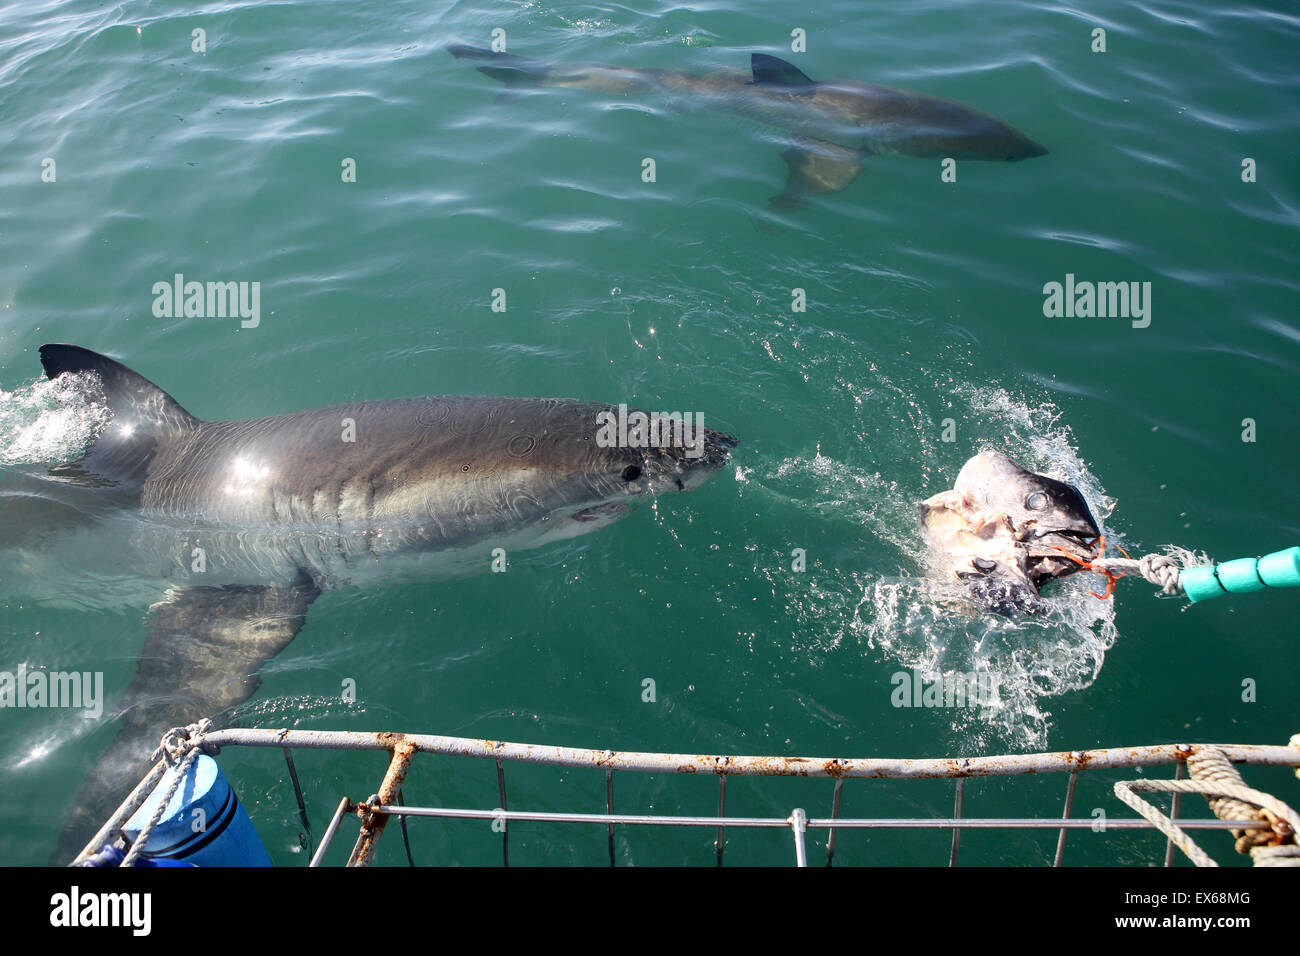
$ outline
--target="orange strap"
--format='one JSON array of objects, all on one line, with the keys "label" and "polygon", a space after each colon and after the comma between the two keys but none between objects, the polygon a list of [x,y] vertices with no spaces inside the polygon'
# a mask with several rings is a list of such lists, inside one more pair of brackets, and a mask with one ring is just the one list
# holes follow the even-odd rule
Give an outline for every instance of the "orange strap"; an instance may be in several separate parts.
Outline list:
[{"label": "orange strap", "polygon": [[[1084,569],[1096,574],[1104,575],[1107,579],[1107,586],[1104,594],[1098,594],[1091,590],[1087,593],[1100,600],[1108,599],[1113,595],[1116,582],[1121,578],[1125,576],[1124,572],[1115,572],[1109,569],[1096,567],[1089,561],[1085,561],[1078,558],[1061,548],[1055,548],[1072,561],[1080,565]],[[1105,538],[1103,534],[1096,539],[1098,548],[1098,557],[1103,556],[1105,549]],[[1126,559],[1132,560],[1126,551],[1121,547],[1117,545],[1118,550],[1123,554]]]}]

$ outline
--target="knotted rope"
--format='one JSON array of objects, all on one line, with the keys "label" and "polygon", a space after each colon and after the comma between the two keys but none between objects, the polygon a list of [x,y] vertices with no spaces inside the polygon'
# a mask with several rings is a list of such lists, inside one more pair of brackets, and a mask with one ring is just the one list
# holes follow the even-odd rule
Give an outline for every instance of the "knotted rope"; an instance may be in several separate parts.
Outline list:
[{"label": "knotted rope", "polygon": [[1251,856],[1255,866],[1300,866],[1300,846],[1296,846],[1295,835],[1300,829],[1300,814],[1283,802],[1265,793],[1246,787],[1237,771],[1222,752],[1212,747],[1202,747],[1186,759],[1191,779],[1118,781],[1113,785],[1116,796],[1150,822],[1200,867],[1219,866],[1191,838],[1160,810],[1138,796],[1137,792],[1198,793],[1205,797],[1216,817],[1227,820],[1259,820],[1269,823],[1269,828],[1233,829],[1237,852]]},{"label": "knotted rope", "polygon": [[[1120,548],[1125,557],[1100,557],[1087,562],[1061,551],[1085,569],[1106,576],[1108,583],[1105,595],[1092,594],[1100,599],[1112,595],[1116,581],[1129,574],[1137,574],[1156,586],[1167,596],[1176,596],[1184,593],[1180,581],[1181,572],[1187,568],[1209,565],[1213,563],[1205,556],[1177,546],[1168,546],[1164,552],[1146,555],[1135,560]],[[1100,539],[1099,552],[1105,550],[1105,537]]]},{"label": "knotted rope", "polygon": [[170,729],[164,734],[159,746],[150,757],[152,762],[164,757],[172,767],[172,779],[164,796],[158,803],[151,818],[141,830],[119,866],[132,867],[180,786],[188,774],[190,767],[200,754],[216,749],[203,743],[203,736],[212,728],[212,721],[205,718],[194,724]]}]

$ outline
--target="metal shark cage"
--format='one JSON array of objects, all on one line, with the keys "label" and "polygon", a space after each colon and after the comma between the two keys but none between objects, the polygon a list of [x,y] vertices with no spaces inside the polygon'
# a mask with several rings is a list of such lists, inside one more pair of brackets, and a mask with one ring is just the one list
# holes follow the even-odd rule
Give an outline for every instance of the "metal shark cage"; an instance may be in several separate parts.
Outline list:
[{"label": "metal shark cage", "polygon": [[[826,830],[826,864],[834,860],[837,834],[842,830],[877,829],[952,830],[948,866],[957,866],[962,833],[969,829],[1056,830],[1058,835],[1053,865],[1061,866],[1069,831],[1098,828],[1095,818],[1071,816],[1079,773],[1174,766],[1174,778],[1116,781],[1113,792],[1142,817],[1106,820],[1104,830],[1159,830],[1168,837],[1163,865],[1172,865],[1176,845],[1198,865],[1218,865],[1190,840],[1187,830],[1230,830],[1237,839],[1237,851],[1251,854],[1255,865],[1300,865],[1300,848],[1295,844],[1300,815],[1279,800],[1245,786],[1232,764],[1300,768],[1300,733],[1284,746],[1225,744],[1169,744],[1063,752],[930,759],[855,759],[760,756],[720,756],[592,750],[444,736],[373,732],[254,729],[210,730],[206,722],[170,731],[162,747],[164,754],[77,858],[79,862],[119,834],[121,826],[181,759],[233,746],[281,748],[305,828],[308,819],[293,757],[293,750],[388,751],[391,759],[378,791],[362,802],[342,797],[308,865],[318,867],[350,814],[361,824],[346,866],[369,866],[389,818],[398,816],[405,836],[407,818],[451,818],[496,821],[502,833],[502,861],[508,866],[510,822],[575,823],[608,828],[609,865],[615,864],[615,828],[647,826],[713,830],[717,866],[723,863],[727,829],[770,828],[788,830],[795,865],[808,866],[807,831]],[[419,753],[495,761],[500,806],[490,809],[405,806],[400,791],[412,761]],[[605,813],[507,809],[505,772],[514,763],[588,770],[605,775]],[[614,773],[666,773],[717,776],[717,815],[677,816],[615,812]],[[949,779],[955,783],[952,817],[841,817],[841,797],[846,780]],[[967,779],[1053,773],[1065,774],[1063,811],[1061,817],[997,818],[963,816],[963,790]],[[785,817],[743,817],[726,815],[727,783],[732,776],[826,778],[830,817],[812,817],[796,806]],[[1178,818],[1181,794],[1205,795],[1216,818]],[[1138,791],[1172,793],[1171,810],[1167,815],[1137,795]]]}]

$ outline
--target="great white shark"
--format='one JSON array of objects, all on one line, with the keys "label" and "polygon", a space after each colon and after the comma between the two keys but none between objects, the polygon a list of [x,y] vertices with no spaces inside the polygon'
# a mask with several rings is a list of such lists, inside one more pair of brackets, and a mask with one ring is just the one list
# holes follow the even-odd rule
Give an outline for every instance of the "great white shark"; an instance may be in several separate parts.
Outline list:
[{"label": "great white shark", "polygon": [[1048,150],[1002,120],[964,104],[915,91],[852,81],[814,81],[786,60],[760,53],[751,54],[751,71],[701,71],[626,68],[596,63],[553,65],[534,59],[456,43],[447,48],[456,57],[485,61],[478,69],[515,90],[547,87],[584,89],[612,96],[655,95],[689,108],[709,108],[739,115],[790,134],[794,143],[784,154],[789,173],[784,191],[771,201],[782,209],[799,205],[807,196],[841,191],[857,178],[865,158],[881,154],[937,159],[1014,161],[1045,155]]},{"label": "great white shark", "polygon": [[258,669],[294,639],[313,600],[325,589],[488,564],[495,548],[518,551],[590,532],[620,518],[638,500],[694,489],[722,466],[736,439],[709,428],[666,430],[659,444],[648,444],[644,430],[616,444],[606,423],[626,408],[574,400],[457,396],[367,401],[240,421],[201,421],[153,383],[107,356],[74,345],[50,344],[39,351],[48,378],[67,375],[84,398],[109,413],[81,459],[41,474],[8,475],[0,490],[0,591],[14,580],[13,568],[62,584],[83,561],[107,564],[89,586],[130,579],[161,600],[150,609],[137,671],[120,703],[118,736],[87,777],[53,859],[68,862],[142,775],[164,730],[230,711],[256,691]]}]

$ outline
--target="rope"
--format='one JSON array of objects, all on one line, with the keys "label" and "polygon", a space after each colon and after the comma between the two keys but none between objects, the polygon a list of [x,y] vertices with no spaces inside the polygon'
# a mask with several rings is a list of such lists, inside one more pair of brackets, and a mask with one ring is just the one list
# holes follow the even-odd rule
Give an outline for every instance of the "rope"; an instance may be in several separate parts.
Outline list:
[{"label": "rope", "polygon": [[[1241,776],[1222,752],[1212,747],[1188,756],[1187,764],[1191,778],[1229,787],[1243,784]],[[1258,809],[1254,804],[1226,796],[1206,798],[1210,809],[1219,819],[1249,820],[1254,819],[1267,819],[1265,811]],[[1232,831],[1236,841],[1237,853],[1249,853],[1251,846],[1266,846],[1275,841],[1275,834],[1267,831],[1238,829]]]},{"label": "rope", "polygon": [[1160,810],[1138,796],[1136,792],[1197,793],[1206,797],[1211,809],[1219,819],[1242,820],[1262,820],[1269,824],[1269,829],[1233,830],[1237,852],[1250,855],[1255,866],[1300,866],[1300,846],[1295,845],[1295,834],[1300,828],[1300,814],[1283,802],[1267,794],[1245,786],[1239,774],[1223,753],[1215,748],[1205,747],[1188,757],[1189,780],[1117,781],[1113,787],[1117,797],[1151,823],[1200,867],[1219,866],[1192,839]]},{"label": "rope", "polygon": [[[1098,558],[1088,561],[1082,561],[1067,554],[1073,560],[1087,570],[1107,576],[1108,585],[1105,595],[1093,595],[1102,598],[1110,596],[1118,579],[1129,574],[1137,574],[1156,586],[1167,596],[1176,596],[1183,593],[1180,577],[1183,569],[1213,564],[1207,557],[1177,546],[1168,546],[1163,553],[1150,554],[1137,559],[1131,558],[1125,551],[1124,557]],[[1104,551],[1105,543],[1103,537],[1100,547]]]},{"label": "rope", "polygon": [[164,734],[159,746],[150,757],[151,761],[156,761],[164,756],[173,767],[173,775],[166,792],[157,805],[150,819],[142,829],[121,863],[120,867],[132,867],[146,844],[197,757],[209,748],[203,744],[202,737],[212,726],[211,720],[205,719],[185,727],[172,728]]},{"label": "rope", "polygon": [[1090,562],[1090,569],[1095,569],[1103,573],[1107,571],[1131,574],[1136,573],[1159,588],[1165,595],[1176,596],[1182,593],[1180,578],[1182,568],[1187,566],[1171,554],[1150,554],[1139,559],[1119,558],[1100,558]]}]

